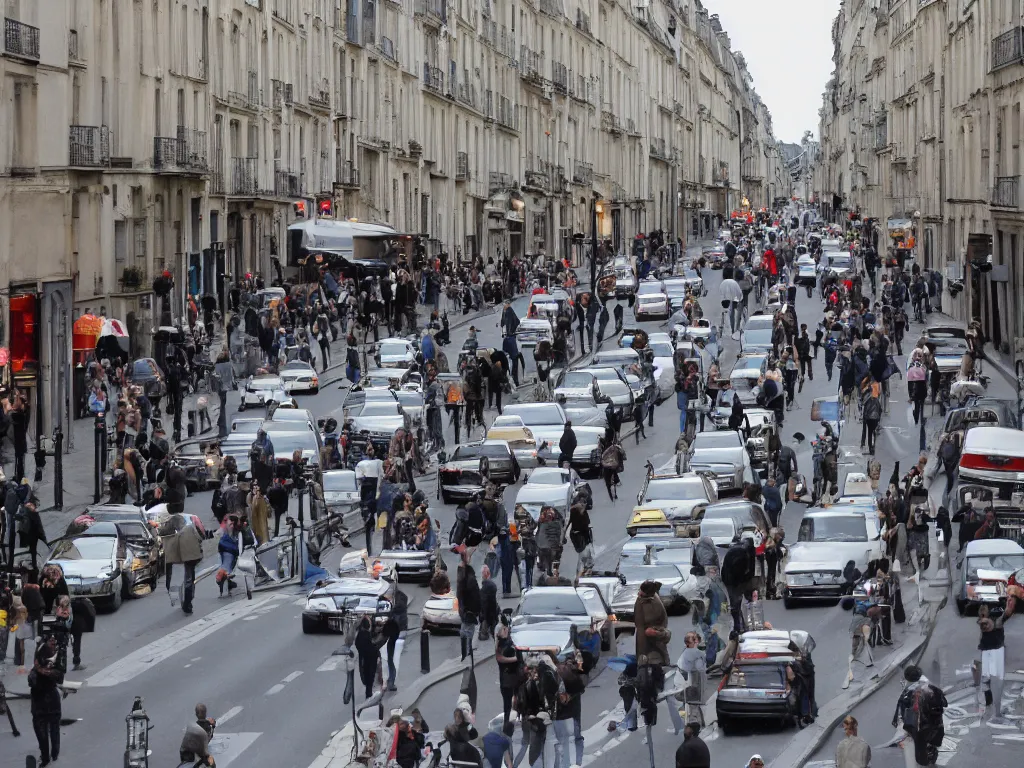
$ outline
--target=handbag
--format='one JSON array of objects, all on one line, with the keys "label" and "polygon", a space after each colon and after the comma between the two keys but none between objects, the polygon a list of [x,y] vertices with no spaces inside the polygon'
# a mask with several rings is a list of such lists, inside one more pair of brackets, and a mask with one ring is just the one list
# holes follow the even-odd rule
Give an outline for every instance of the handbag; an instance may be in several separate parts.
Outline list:
[{"label": "handbag", "polygon": [[891,568],[891,572],[896,573],[900,573],[902,569],[901,570],[901,565],[899,559],[894,559]]}]

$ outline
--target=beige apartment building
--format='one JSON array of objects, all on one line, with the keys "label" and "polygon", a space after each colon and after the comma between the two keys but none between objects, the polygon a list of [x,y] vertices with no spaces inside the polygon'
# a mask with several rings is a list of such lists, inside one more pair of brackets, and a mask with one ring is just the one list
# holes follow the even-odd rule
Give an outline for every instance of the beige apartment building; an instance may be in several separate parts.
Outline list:
[{"label": "beige apartment building", "polygon": [[[941,271],[947,287],[951,278],[964,278],[964,291],[955,297],[944,289],[941,307],[959,320],[980,317],[996,348],[1014,354],[1014,340],[1024,336],[1024,212],[1021,207],[1021,104],[1024,99],[1024,46],[1022,42],[1022,10],[1020,0],[844,0],[833,26],[835,72],[827,87],[821,112],[821,151],[814,184],[821,207],[834,218],[848,218],[850,211],[885,219],[904,216],[913,220],[917,234],[917,261],[925,268]],[[971,262],[984,263],[991,254],[992,270],[974,270]]]},{"label": "beige apartment building", "polygon": [[44,433],[70,418],[72,323],[85,311],[122,319],[130,330],[134,353],[147,354],[164,305],[152,292],[152,281],[166,269],[176,280],[169,308],[180,319],[188,294],[223,296],[231,282],[252,271],[271,279],[287,264],[287,228],[294,220],[293,203],[329,194],[339,215],[388,224],[403,232],[426,235],[433,253],[582,256],[596,214],[598,232],[624,250],[635,233],[660,229],[685,241],[712,228],[746,199],[756,209],[789,194],[789,182],[767,110],[755,91],[742,54],[732,51],[726,30],[695,0],[131,0],[3,0],[4,33],[0,64],[0,223],[0,341],[12,352],[5,373],[41,396],[35,399]]}]

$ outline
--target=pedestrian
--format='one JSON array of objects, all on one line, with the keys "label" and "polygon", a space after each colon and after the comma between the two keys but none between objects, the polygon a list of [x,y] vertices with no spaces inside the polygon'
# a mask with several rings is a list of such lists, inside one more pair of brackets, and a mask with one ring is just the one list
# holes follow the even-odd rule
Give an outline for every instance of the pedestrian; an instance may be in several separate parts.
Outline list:
[{"label": "pedestrian", "polygon": [[[894,729],[901,722],[906,735],[903,744],[908,766],[915,765],[922,768],[935,765],[938,758],[938,751],[945,736],[943,720],[943,713],[948,703],[942,690],[931,683],[916,665],[910,665],[904,669],[905,686],[898,700],[892,723]],[[912,746],[913,762],[909,759]]]},{"label": "pedestrian", "polygon": [[353,386],[359,382],[361,365],[356,340],[354,335],[350,334],[347,339],[346,356],[346,377]]},{"label": "pedestrian", "polygon": [[25,497],[17,511],[20,541],[22,546],[28,550],[33,568],[37,568],[38,552],[37,552],[40,541],[44,546],[48,546],[44,527],[34,498],[31,494],[27,479],[23,478],[19,487],[19,497]]},{"label": "pedestrian", "polygon": [[365,535],[367,554],[372,554],[372,540],[373,532],[377,525],[377,501],[380,496],[380,486],[383,473],[383,462],[376,457],[372,443],[368,443],[366,448],[365,457],[356,464],[355,471],[355,479],[360,495],[361,515],[363,522]]},{"label": "pedestrian", "polygon": [[783,496],[783,508],[784,510],[788,502],[788,492],[790,480],[799,473],[799,469],[795,451],[790,444],[783,443],[779,448],[777,459],[777,467],[779,475],[779,479],[780,493],[787,494]]},{"label": "pedestrian", "polygon": [[787,554],[787,548],[784,543],[785,530],[777,525],[771,528],[765,546],[764,556],[765,560],[765,598],[769,600],[780,598],[776,587],[776,582],[781,566],[784,562]]},{"label": "pedestrian", "polygon": [[642,436],[646,440],[646,435],[644,427],[644,423],[647,413],[646,414],[647,405],[645,399],[641,397],[635,403],[633,409],[633,415],[635,431],[636,444],[638,445]]},{"label": "pedestrian", "polygon": [[733,630],[739,632],[743,631],[742,605],[744,594],[755,573],[755,554],[753,538],[747,534],[730,546],[722,560],[721,573],[722,582],[727,589],[730,613],[733,619]]},{"label": "pedestrian", "polygon": [[[275,519],[275,538],[280,534],[280,525],[282,517],[287,517],[290,495],[282,477],[275,477],[265,496],[260,491],[259,487],[254,484],[248,498],[248,503],[251,514],[250,520],[254,521],[256,515],[261,516],[263,526],[266,526],[262,532],[266,533],[269,526],[269,518],[268,511],[272,511]],[[260,538],[260,531],[257,527],[257,523],[253,521],[253,527],[257,532],[257,538]],[[265,541],[270,539],[260,539]]]},{"label": "pedestrian", "polygon": [[483,641],[493,638],[494,630],[498,623],[500,610],[497,599],[497,586],[491,578],[492,574],[488,565],[484,565],[481,569],[480,595],[481,609],[478,638]]},{"label": "pedestrian", "polygon": [[836,746],[836,768],[868,768],[871,760],[871,749],[865,740],[858,735],[858,720],[851,715],[847,715],[842,722],[845,738]]},{"label": "pedestrian", "polygon": [[47,766],[51,761],[59,759],[60,749],[60,729],[62,710],[62,696],[60,688],[64,681],[64,672],[57,660],[59,655],[56,638],[51,633],[36,650],[34,662],[28,682],[30,692],[32,721],[40,752],[39,766]]},{"label": "pedestrian", "polygon": [[187,615],[192,615],[196,567],[201,562],[203,555],[202,549],[203,537],[196,526],[182,514],[170,514],[161,525],[159,531],[164,549],[164,558],[166,566],[166,588],[170,591],[173,563],[183,563],[184,573],[181,588],[181,609]]},{"label": "pedestrian", "polygon": [[699,647],[700,637],[696,631],[688,631],[684,637],[685,648],[676,663],[676,667],[683,677],[683,688],[682,693],[684,713],[686,717],[686,722],[700,726],[704,721],[702,708],[704,701],[705,689],[707,681],[707,657],[706,650]]},{"label": "pedestrian", "polygon": [[[657,710],[658,698],[664,687],[664,667],[670,664],[668,645],[671,634],[668,628],[667,612],[659,596],[660,582],[646,579],[640,586],[638,596],[634,605],[635,651],[638,666],[637,685],[637,698],[648,732],[648,741],[651,736],[651,730],[657,723]],[[669,703],[669,711],[674,720],[679,720],[679,715],[674,703]],[[677,730],[683,730],[680,722]]]},{"label": "pedestrian", "polygon": [[510,720],[514,695],[521,681],[520,663],[514,643],[511,639],[509,627],[505,623],[501,623],[496,630],[495,658],[499,671],[498,680],[503,702],[503,732],[510,737],[514,727]]},{"label": "pedestrian", "polygon": [[1004,624],[1013,614],[1016,604],[1016,597],[1009,596],[1005,609],[999,605],[982,605],[979,609],[978,625],[981,633],[978,648],[981,653],[979,684],[984,686],[983,693],[984,710],[989,716],[987,721],[990,726],[1000,727],[1008,725],[1007,719],[1003,716],[1002,707],[1005,672],[1005,637]]},{"label": "pedestrian", "polygon": [[571,467],[571,461],[577,446],[577,438],[573,430],[571,420],[567,419],[565,422],[563,432],[559,442],[559,450],[558,467],[562,468],[564,464]]},{"label": "pedestrian", "polygon": [[584,504],[574,504],[570,507],[569,516],[569,527],[568,536],[578,556],[577,575],[590,570],[593,566],[593,534],[590,516]]},{"label": "pedestrian", "polygon": [[482,612],[481,595],[475,572],[464,553],[458,569],[456,595],[461,623],[460,630],[461,651],[463,660],[472,653],[472,641]]},{"label": "pedestrian", "polygon": [[684,739],[675,752],[675,768],[710,768],[712,763],[709,749],[705,742],[698,736],[701,728],[699,722],[688,722],[683,730]]},{"label": "pedestrian", "polygon": [[[14,400],[8,415],[10,420],[15,458],[15,466],[13,479],[15,483],[19,483],[25,476],[25,457],[28,449],[27,434],[30,418],[30,414],[27,408],[27,398],[15,389],[13,393]],[[106,403],[104,394],[103,400],[105,413]]]},{"label": "pedestrian", "polygon": [[946,485],[943,495],[943,502],[945,503],[953,489],[957,475],[961,451],[961,433],[952,429],[944,438],[938,449],[938,457],[941,466],[946,475]]},{"label": "pedestrian", "polygon": [[498,543],[496,551],[498,556],[498,565],[501,571],[502,591],[502,598],[508,598],[512,596],[511,588],[512,576],[516,572],[517,560],[516,546],[511,537],[510,528],[503,526],[497,536]]},{"label": "pedestrian", "polygon": [[389,691],[397,691],[396,683],[397,671],[395,660],[397,649],[397,642],[403,632],[408,629],[408,596],[400,589],[395,592],[392,610],[388,616],[382,629],[382,636],[386,638],[388,673],[387,687]]},{"label": "pedestrian", "polygon": [[[571,651],[569,657],[558,664],[559,687],[553,724],[556,741],[554,747],[556,768],[568,768],[572,765],[579,766],[583,765],[584,743],[581,726],[581,700],[586,684],[580,654]],[[575,761],[571,764],[568,757],[570,738],[573,742]]]},{"label": "pedestrian", "polygon": [[216,574],[216,579],[219,589],[220,596],[223,597],[225,584],[227,585],[229,598],[233,596],[233,590],[236,586],[232,578],[233,571],[240,553],[240,524],[237,517],[229,516],[225,518],[218,544],[218,553],[220,560],[220,566]]},{"label": "pedestrian", "polygon": [[551,575],[553,563],[558,560],[558,553],[561,547],[563,534],[563,523],[553,508],[545,505],[540,511],[536,536],[536,541],[538,552],[538,567],[542,575]]},{"label": "pedestrian", "polygon": [[499,359],[491,364],[488,379],[488,408],[493,402],[500,416],[502,412],[502,393],[509,389],[508,374]]},{"label": "pedestrian", "polygon": [[779,520],[783,507],[782,497],[775,474],[769,474],[765,484],[762,488],[763,506],[771,526],[775,527],[779,524]]},{"label": "pedestrian", "polygon": [[363,683],[365,698],[369,699],[373,694],[373,685],[377,674],[380,661],[379,654],[379,645],[373,634],[371,623],[369,617],[363,617],[358,626],[355,637],[354,643],[358,658],[358,663],[361,683]]},{"label": "pedestrian", "polygon": [[882,414],[882,406],[880,397],[881,391],[881,385],[876,381],[872,381],[868,387],[862,403],[862,414],[863,418],[861,444],[861,450],[864,450],[866,437],[868,453],[873,456],[875,452],[875,440]]},{"label": "pedestrian", "polygon": [[[800,325],[800,334],[794,344],[799,362],[799,391],[802,391],[805,378],[813,381],[813,358],[811,355],[811,341],[808,335],[808,331],[806,323]],[[815,343],[815,356],[817,352],[817,343]]]},{"label": "pedestrian", "polygon": [[[70,623],[66,628],[72,639],[72,660],[74,672],[86,669],[86,665],[81,663],[82,637],[84,630],[92,631],[91,623],[95,620],[95,608],[89,598],[79,598],[70,617]],[[69,598],[68,586],[60,565],[51,564],[43,566],[41,574],[40,594],[44,602],[44,613],[52,613],[59,598]]]},{"label": "pedestrian", "polygon": [[619,473],[623,471],[626,454],[617,437],[613,435],[611,444],[605,448],[601,456],[601,463],[603,476],[610,500],[617,501],[617,486]]}]

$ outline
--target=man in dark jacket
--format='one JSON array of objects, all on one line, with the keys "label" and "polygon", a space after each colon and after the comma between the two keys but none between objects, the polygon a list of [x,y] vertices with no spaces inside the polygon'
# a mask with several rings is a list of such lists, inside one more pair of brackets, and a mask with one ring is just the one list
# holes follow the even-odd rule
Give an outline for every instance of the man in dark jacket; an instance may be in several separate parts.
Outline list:
[{"label": "man in dark jacket", "polygon": [[684,727],[684,741],[677,749],[675,759],[675,768],[710,768],[711,762],[709,749],[699,736],[700,726],[698,722],[691,722]]},{"label": "man in dark jacket", "polygon": [[744,593],[749,582],[753,578],[755,571],[755,552],[753,539],[748,534],[730,547],[722,561],[721,578],[727,589],[730,609],[734,624],[734,631],[743,632],[742,604]]},{"label": "man in dark jacket", "polygon": [[573,430],[571,420],[567,419],[564,426],[564,430],[559,442],[559,447],[560,453],[557,465],[561,468],[564,464],[570,464],[572,458],[577,446],[577,439]]},{"label": "man in dark jacket", "polygon": [[634,607],[635,641],[635,652],[639,669],[638,676],[637,695],[647,726],[655,726],[657,718],[657,698],[664,686],[664,666],[671,664],[667,643],[669,637],[667,612],[659,596],[660,582],[648,580],[642,583]]},{"label": "man in dark jacket", "polygon": [[553,724],[556,739],[554,747],[556,765],[570,765],[568,754],[570,737],[573,741],[575,750],[575,759],[572,765],[583,765],[584,741],[581,726],[581,699],[586,686],[586,682],[581,665],[575,655],[558,665],[557,671],[561,682],[561,691],[558,696]]},{"label": "man in dark jacket", "polygon": [[490,639],[493,635],[494,629],[498,622],[500,610],[497,599],[497,586],[491,577],[492,575],[488,566],[484,565],[481,571],[480,595],[481,599],[481,615],[478,638],[482,641]]},{"label": "man in dark jacket", "polygon": [[18,393],[9,414],[15,458],[14,482],[20,482],[25,475],[25,458],[27,451],[27,433],[30,416],[29,412],[25,405],[25,398]]},{"label": "man in dark jacket", "polygon": [[575,305],[575,312],[580,340],[580,346],[579,353],[583,355],[586,351],[585,340],[585,330],[587,318],[587,308],[582,300],[578,300]]},{"label": "man in dark jacket", "polygon": [[500,323],[501,332],[503,336],[514,336],[520,324],[518,316],[512,307],[510,302],[506,300],[502,313]]},{"label": "man in dark jacket", "polygon": [[473,635],[481,615],[482,604],[480,589],[474,570],[466,560],[464,552],[463,561],[458,570],[456,595],[459,603],[459,610],[461,621],[460,636],[462,647],[462,660],[471,653]]}]

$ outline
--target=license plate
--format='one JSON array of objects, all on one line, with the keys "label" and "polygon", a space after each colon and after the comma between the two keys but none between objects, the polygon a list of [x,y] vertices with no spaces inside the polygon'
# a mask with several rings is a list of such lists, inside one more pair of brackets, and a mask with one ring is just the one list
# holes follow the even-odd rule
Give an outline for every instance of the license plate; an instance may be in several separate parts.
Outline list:
[{"label": "license plate", "polygon": [[767,692],[763,690],[752,690],[751,693],[754,697],[759,698],[767,698]]}]

